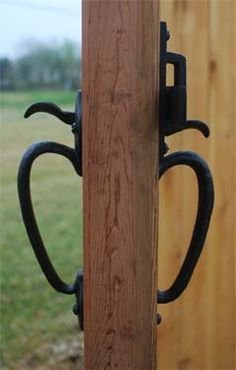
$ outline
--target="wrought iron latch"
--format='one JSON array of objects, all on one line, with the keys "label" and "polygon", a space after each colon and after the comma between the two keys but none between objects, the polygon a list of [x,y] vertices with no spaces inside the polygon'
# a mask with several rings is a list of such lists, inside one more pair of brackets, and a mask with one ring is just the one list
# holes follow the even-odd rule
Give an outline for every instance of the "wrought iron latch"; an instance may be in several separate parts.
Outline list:
[{"label": "wrought iron latch", "polygon": [[18,173],[18,191],[22,215],[28,236],[36,257],[43,273],[51,286],[57,291],[66,294],[75,294],[76,298],[76,303],[73,310],[78,317],[81,330],[83,330],[83,273],[80,269],[75,279],[74,283],[70,284],[64,282],[56,271],[48,255],[36,221],[31,198],[30,185],[30,172],[35,159],[44,154],[51,153],[57,154],[63,156],[69,160],[78,175],[82,176],[82,97],[82,92],[78,91],[76,102],[75,112],[70,112],[62,111],[59,107],[52,103],[39,102],[34,104],[27,109],[24,116],[27,118],[33,114],[40,112],[45,112],[55,116],[63,122],[71,127],[74,137],[74,148],[69,147],[55,142],[50,142],[44,141],[33,144],[27,149],[21,161]]},{"label": "wrought iron latch", "polygon": [[[159,106],[160,112],[159,120],[160,124],[160,164],[159,177],[161,178],[166,171],[175,166],[185,165],[190,167],[195,173],[198,183],[198,208],[192,236],[186,256],[179,272],[175,280],[169,289],[162,291],[158,291],[157,297],[158,303],[168,303],[178,298],[187,287],[204,245],[212,213],[214,201],[214,191],[213,182],[210,170],[205,161],[196,153],[189,151],[181,151],[166,155],[169,148],[165,142],[165,137],[184,130],[193,128],[198,130],[207,138],[210,133],[208,126],[203,122],[196,120],[187,120],[186,113],[186,101],[187,97],[186,88],[186,59],[182,55],[167,51],[167,43],[170,36],[165,22],[161,22],[160,39],[160,102]],[[166,80],[167,76],[167,64],[172,64],[174,68],[174,82],[173,86],[167,86]]]},{"label": "wrought iron latch", "polygon": [[[165,142],[165,137],[185,129],[194,128],[199,130],[208,138],[209,130],[205,123],[198,121],[187,121],[186,116],[186,59],[181,55],[167,51],[167,43],[169,36],[165,22],[161,22],[160,57],[160,114],[159,118],[160,126],[160,178],[170,168],[179,165],[186,165],[192,168],[197,176],[199,191],[199,198],[197,215],[192,237],[186,257],[178,275],[171,287],[164,291],[158,291],[157,297],[158,303],[167,303],[177,299],[187,286],[197,262],[204,244],[211,216],[214,199],[213,183],[210,171],[205,161],[195,153],[187,151],[166,155],[168,148]],[[57,273],[48,255],[37,224],[32,204],[30,189],[30,172],[35,159],[46,153],[52,153],[64,156],[69,160],[78,175],[82,177],[82,92],[79,90],[76,102],[75,112],[62,111],[59,107],[52,103],[36,103],[29,107],[25,113],[25,119],[37,112],[45,112],[55,116],[63,122],[71,126],[74,137],[74,149],[55,142],[41,142],[31,145],[26,151],[20,164],[18,175],[18,191],[23,220],[31,244],[42,271],[49,283],[56,291],[66,294],[76,294],[76,303],[74,307],[74,312],[78,317],[80,326],[83,331],[83,270],[79,271],[73,284],[65,283]],[[166,86],[166,67],[168,63],[174,65],[174,86]],[[158,316],[158,324],[161,316]]]},{"label": "wrought iron latch", "polygon": [[[159,115],[160,123],[160,158],[168,151],[168,148],[164,141],[165,136],[169,136],[175,133],[188,129],[197,129],[206,137],[208,137],[210,133],[208,126],[203,122],[198,120],[187,120],[187,98],[186,75],[186,59],[183,55],[167,51],[167,43],[170,37],[166,22],[161,22],[160,35],[160,96],[159,100],[160,102],[159,107],[160,111]],[[167,86],[167,64],[173,65],[174,71],[174,82],[173,86]]]}]

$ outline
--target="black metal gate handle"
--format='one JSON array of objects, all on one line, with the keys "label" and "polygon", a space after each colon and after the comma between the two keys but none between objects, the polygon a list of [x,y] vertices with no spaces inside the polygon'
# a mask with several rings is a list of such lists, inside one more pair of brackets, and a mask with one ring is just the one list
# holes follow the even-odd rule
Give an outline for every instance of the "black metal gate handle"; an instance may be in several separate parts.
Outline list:
[{"label": "black metal gate handle", "polygon": [[21,209],[22,214],[27,233],[37,259],[42,271],[50,284],[56,291],[68,294],[76,294],[76,283],[70,284],[65,283],[59,276],[55,270],[49,258],[36,221],[31,198],[30,183],[30,175],[32,166],[35,160],[40,156],[47,153],[52,153],[63,156],[69,160],[77,173],[80,174],[80,169],[76,157],[75,150],[67,146],[53,142],[40,142],[31,145],[26,151],[21,161],[18,173],[18,190]]},{"label": "black metal gate handle", "polygon": [[206,237],[212,212],[214,200],[214,192],[212,176],[208,166],[204,160],[200,156],[193,152],[189,151],[179,151],[161,158],[160,165],[159,179],[163,174],[173,167],[181,165],[185,165],[193,169],[196,175],[198,183],[198,207],[196,219],[192,236],[186,256],[178,274],[172,285],[166,291],[158,291],[158,298],[157,296],[158,303],[165,303],[172,302],[180,296],[187,286],[189,282],[197,262],[200,256]]},{"label": "black metal gate handle", "polygon": [[[174,166],[185,165],[191,168],[195,173],[198,183],[199,197],[197,214],[192,236],[186,256],[178,274],[172,285],[166,291],[158,291],[157,296],[158,303],[167,303],[173,301],[179,297],[188,285],[202,250],[208,229],[213,208],[214,196],[213,180],[209,168],[203,159],[195,153],[186,151],[166,155],[168,147],[165,141],[165,137],[190,128],[198,129],[205,137],[209,137],[209,130],[206,124],[200,121],[192,120],[187,120],[186,60],[183,55],[167,51],[167,42],[169,38],[166,22],[161,22],[160,33],[160,87],[159,106],[160,168],[159,177],[161,178],[164,173]],[[61,155],[69,160],[78,175],[82,177],[82,91],[78,90],[75,112],[64,111],[53,103],[38,102],[29,107],[25,113],[26,118],[37,112],[46,112],[58,118],[63,122],[71,126],[74,137],[74,149],[54,142],[42,142],[34,144],[28,148],[21,162],[18,175],[18,188],[21,210],[28,236],[41,269],[49,283],[57,292],[76,295],[76,304],[73,311],[78,317],[81,329],[83,330],[83,272],[79,271],[73,284],[66,284],[56,272],[49,258],[36,221],[31,199],[30,186],[30,174],[32,166],[36,158],[43,154],[50,153]],[[174,68],[174,86],[167,86],[166,74],[167,64],[172,64]],[[156,322],[160,324],[160,314]]]}]

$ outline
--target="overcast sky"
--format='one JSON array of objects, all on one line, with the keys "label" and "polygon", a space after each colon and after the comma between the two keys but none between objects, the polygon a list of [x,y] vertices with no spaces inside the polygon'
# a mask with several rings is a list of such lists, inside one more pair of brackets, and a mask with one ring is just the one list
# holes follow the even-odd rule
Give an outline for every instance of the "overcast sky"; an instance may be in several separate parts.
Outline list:
[{"label": "overcast sky", "polygon": [[78,42],[78,45],[81,44],[81,0],[0,0],[0,32],[1,36],[0,41],[0,57],[4,56],[15,57],[20,51],[21,42],[30,39],[35,39],[43,41],[60,41],[66,39],[71,39]]}]

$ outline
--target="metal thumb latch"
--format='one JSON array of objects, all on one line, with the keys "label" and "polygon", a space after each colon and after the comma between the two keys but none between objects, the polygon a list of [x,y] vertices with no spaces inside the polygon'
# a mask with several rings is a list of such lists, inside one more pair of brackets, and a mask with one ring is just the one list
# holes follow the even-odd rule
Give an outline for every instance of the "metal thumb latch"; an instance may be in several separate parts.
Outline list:
[{"label": "metal thumb latch", "polygon": [[[168,149],[164,137],[189,128],[199,129],[205,136],[209,136],[209,129],[205,123],[198,121],[187,121],[186,116],[186,59],[181,55],[167,52],[167,43],[169,36],[165,22],[161,22],[160,44],[160,113],[159,119],[160,125],[160,178],[169,169],[175,166],[184,165],[191,167],[195,173],[197,178],[199,191],[198,211],[191,241],[183,264],[177,277],[171,287],[164,291],[158,291],[157,297],[158,303],[168,303],[178,298],[187,286],[197,262],[204,244],[213,208],[214,194],[212,177],[209,168],[203,159],[194,152],[178,152],[166,155]],[[81,330],[83,330],[83,271],[79,270],[74,282],[70,284],[63,281],[56,271],[49,257],[37,224],[32,204],[30,188],[30,174],[33,163],[42,154],[52,153],[66,157],[78,175],[82,177],[82,93],[79,89],[76,101],[75,113],[64,111],[54,104],[42,102],[36,103],[29,107],[25,113],[25,119],[38,112],[45,112],[55,116],[60,120],[71,127],[74,138],[74,149],[58,143],[44,141],[33,144],[27,149],[20,163],[18,174],[18,191],[22,215],[26,230],[32,247],[41,269],[52,288],[58,292],[66,294],[76,294],[76,303],[73,310],[78,317]],[[174,65],[174,86],[166,86],[166,67],[168,63]],[[157,324],[161,321],[160,315],[158,315]]]}]

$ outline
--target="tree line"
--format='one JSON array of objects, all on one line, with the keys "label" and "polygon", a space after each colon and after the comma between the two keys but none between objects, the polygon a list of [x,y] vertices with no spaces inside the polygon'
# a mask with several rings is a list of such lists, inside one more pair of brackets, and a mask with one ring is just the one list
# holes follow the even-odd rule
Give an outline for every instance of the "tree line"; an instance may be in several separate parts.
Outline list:
[{"label": "tree line", "polygon": [[6,57],[0,58],[0,90],[16,90],[42,88],[61,88],[72,89],[80,87],[80,82],[81,60],[78,50],[78,44],[68,40],[57,44],[50,44],[35,42],[28,42],[22,50],[22,51],[17,58],[13,59]]}]

